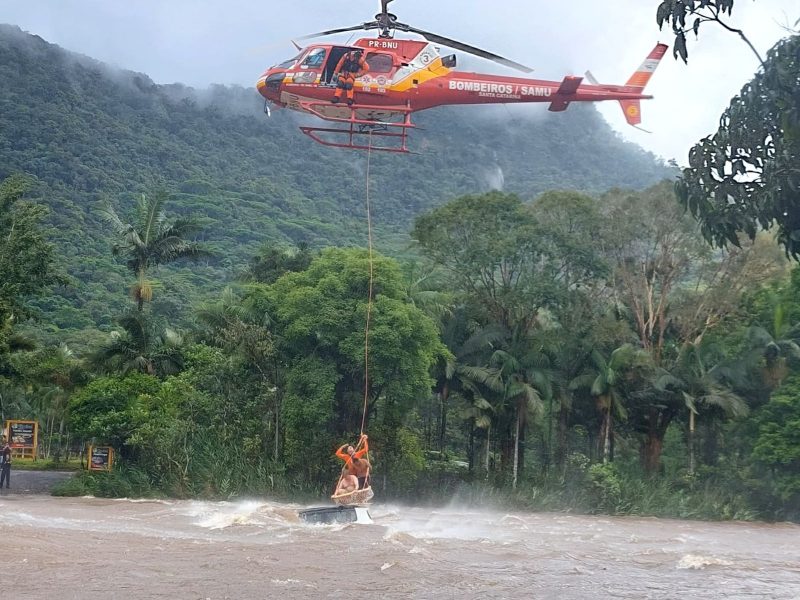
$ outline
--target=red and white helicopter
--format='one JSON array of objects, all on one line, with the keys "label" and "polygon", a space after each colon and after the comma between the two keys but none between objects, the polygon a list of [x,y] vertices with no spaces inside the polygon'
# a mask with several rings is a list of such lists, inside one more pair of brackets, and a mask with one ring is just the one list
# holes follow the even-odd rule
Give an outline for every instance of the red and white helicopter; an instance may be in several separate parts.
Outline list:
[{"label": "red and white helicopter", "polygon": [[[302,48],[296,57],[268,69],[257,82],[257,89],[265,99],[267,113],[270,104],[311,114],[330,123],[327,127],[300,127],[304,134],[325,145],[347,148],[407,152],[407,132],[414,127],[410,117],[414,112],[445,105],[546,102],[552,112],[565,111],[572,102],[619,101],[628,124],[636,126],[641,122],[640,100],[653,98],[642,93],[667,49],[665,44],[657,44],[639,68],[624,85],[601,85],[587,72],[588,85],[578,76],[565,76],[561,82],[456,71],[456,55],[440,55],[439,46],[445,46],[491,60],[505,66],[527,73],[533,71],[520,64],[476,47],[401,23],[387,8],[391,0],[381,0],[381,11],[374,20],[353,26],[329,30],[298,38],[307,39],[356,30],[378,30],[378,37],[360,39],[352,46],[317,44]],[[332,103],[335,87],[334,70],[344,54],[361,49],[370,70],[355,81],[353,106]],[[395,39],[396,31],[418,34],[427,41]],[[373,136],[385,139],[384,146],[373,145]]]}]

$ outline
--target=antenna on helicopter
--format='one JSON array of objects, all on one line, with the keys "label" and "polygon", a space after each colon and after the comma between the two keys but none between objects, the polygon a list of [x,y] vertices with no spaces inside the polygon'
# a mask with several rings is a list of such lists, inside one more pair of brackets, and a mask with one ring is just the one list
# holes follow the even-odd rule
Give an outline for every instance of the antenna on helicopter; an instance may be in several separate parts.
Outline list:
[{"label": "antenna on helicopter", "polygon": [[388,4],[394,0],[381,0],[381,12],[376,15],[374,20],[354,26],[332,29],[303,36],[297,39],[302,40],[352,31],[363,30],[379,30],[378,38],[392,38],[395,31],[399,31],[418,34],[431,42],[455,49],[490,60],[497,63],[525,73],[533,72],[531,68],[496,54],[456,40],[397,21],[397,16],[388,12]]}]

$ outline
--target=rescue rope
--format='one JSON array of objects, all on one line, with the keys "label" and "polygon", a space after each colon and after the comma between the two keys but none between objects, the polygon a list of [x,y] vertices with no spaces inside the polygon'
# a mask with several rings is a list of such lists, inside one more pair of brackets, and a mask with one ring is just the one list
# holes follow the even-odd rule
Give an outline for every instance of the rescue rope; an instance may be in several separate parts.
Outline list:
[{"label": "rescue rope", "polygon": [[373,246],[371,222],[370,189],[370,170],[371,148],[371,136],[372,132],[370,129],[368,137],[368,142],[366,168],[366,209],[368,232],[368,252],[369,274],[369,282],[365,334],[365,353],[364,402],[360,432],[363,436],[364,431],[368,406],[369,386],[369,335],[373,297],[373,279],[374,275],[373,268]]},{"label": "rescue rope", "polygon": [[[364,355],[365,361],[364,390],[364,401],[360,432],[363,437],[365,427],[369,394],[369,336],[373,295],[374,272],[373,257],[373,246],[371,222],[370,187],[371,131],[370,129],[368,139],[366,170],[366,209],[368,233],[368,254],[369,276],[367,310],[366,314]],[[338,489],[340,483],[347,469],[346,461],[334,490]],[[362,446],[364,441],[362,436],[354,450],[358,451]],[[369,475],[368,473],[366,486],[369,487]],[[369,452],[365,456],[369,462]]]}]

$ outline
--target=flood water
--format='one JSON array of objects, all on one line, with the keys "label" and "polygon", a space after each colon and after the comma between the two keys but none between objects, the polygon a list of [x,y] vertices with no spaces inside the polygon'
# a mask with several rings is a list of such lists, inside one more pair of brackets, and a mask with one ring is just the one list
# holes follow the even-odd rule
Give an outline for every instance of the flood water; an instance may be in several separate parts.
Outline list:
[{"label": "flood water", "polygon": [[640,518],[617,518],[510,512],[453,507],[429,509],[375,504],[371,509],[374,525],[304,525],[297,518],[298,506],[259,501],[220,502],[113,500],[89,498],[63,499],[40,496],[0,497],[1,597],[17,599],[49,598],[100,599],[169,598],[173,599],[410,598],[704,599],[709,598],[800,598],[800,526],[790,524],[716,523]]}]

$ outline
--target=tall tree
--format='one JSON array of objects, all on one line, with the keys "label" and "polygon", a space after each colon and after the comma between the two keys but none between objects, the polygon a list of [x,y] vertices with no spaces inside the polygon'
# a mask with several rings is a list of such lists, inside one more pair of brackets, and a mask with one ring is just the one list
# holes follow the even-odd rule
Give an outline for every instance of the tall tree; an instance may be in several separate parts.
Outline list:
[{"label": "tall tree", "polygon": [[[613,264],[611,282],[616,299],[630,319],[642,348],[650,354],[654,367],[670,371],[677,361],[683,345],[700,344],[706,335],[737,309],[741,296],[748,286],[758,285],[773,278],[784,270],[780,258],[776,259],[773,246],[757,240],[727,252],[715,253],[697,234],[691,218],[683,213],[675,201],[674,192],[666,182],[639,193],[612,191],[604,197],[603,209],[613,230],[604,236],[605,250]],[[685,407],[681,398],[654,393],[641,396],[648,401],[637,404],[636,425],[643,433],[642,459],[649,471],[659,467],[664,436],[670,423]]]},{"label": "tall tree", "polygon": [[[389,447],[399,443],[404,422],[411,409],[420,398],[429,398],[432,385],[431,368],[446,351],[440,340],[434,322],[408,302],[399,267],[395,261],[381,256],[373,257],[373,297],[369,333],[369,353],[365,354],[365,331],[370,273],[370,258],[365,250],[327,249],[314,259],[305,271],[285,274],[269,286],[253,286],[249,292],[254,305],[273,318],[275,339],[288,365],[284,406],[284,427],[287,464],[312,478],[318,478],[328,469],[325,459],[329,454],[332,441],[356,435],[364,418],[366,427],[383,432],[374,444]],[[369,381],[364,377],[368,359]]]},{"label": "tall tree", "polygon": [[720,365],[709,364],[714,356],[707,344],[696,345],[688,344],[682,347],[680,355],[671,372],[662,371],[656,381],[656,388],[663,392],[673,391],[683,397],[688,414],[687,444],[689,457],[688,472],[694,475],[696,467],[696,423],[701,414],[710,419],[717,417],[738,418],[746,416],[750,412],[746,402],[727,385],[724,368]]},{"label": "tall tree", "polygon": [[47,232],[42,223],[48,212],[45,207],[25,199],[26,195],[32,190],[35,180],[27,176],[15,175],[0,182],[0,323],[5,324],[9,318],[17,321],[28,314],[25,303],[30,297],[40,293],[49,285],[56,282],[58,278],[54,269],[54,247],[47,239]]},{"label": "tall tree", "polygon": [[[271,329],[274,323],[269,314],[260,309],[253,297],[239,298],[227,287],[219,301],[205,303],[198,308],[196,316],[202,326],[201,337],[209,343],[219,347],[242,364],[242,371],[251,375],[251,390],[255,396],[272,400],[268,405],[264,417],[266,428],[272,435],[272,454],[275,462],[279,461],[281,448],[281,414],[286,382],[286,359],[275,348],[280,345]],[[241,381],[242,387],[247,382]],[[269,446],[264,449],[270,451]]]},{"label": "tall tree", "polygon": [[163,190],[151,195],[141,195],[137,201],[134,222],[125,223],[111,206],[106,207],[101,213],[110,224],[117,239],[112,248],[114,255],[120,255],[127,259],[126,266],[138,278],[131,291],[139,311],[143,311],[144,303],[152,300],[153,291],[152,282],[147,279],[148,271],[153,268],[182,259],[196,260],[209,254],[208,250],[197,242],[188,239],[199,231],[199,225],[195,220],[188,218],[179,218],[169,222],[163,209],[169,197]]},{"label": "tall tree", "polygon": [[465,294],[484,311],[488,320],[510,331],[515,327],[530,328],[534,325],[538,308],[547,304],[553,295],[548,287],[553,280],[550,265],[542,259],[547,248],[540,235],[545,233],[537,224],[533,216],[516,195],[492,192],[484,195],[462,197],[417,218],[412,233],[425,255],[449,274],[456,289]]},{"label": "tall tree", "polygon": [[511,453],[512,488],[516,488],[519,472],[524,470],[525,453],[523,445],[529,418],[539,416],[543,413],[545,401],[549,400],[552,395],[552,376],[549,357],[543,346],[541,336],[536,336],[531,332],[518,328],[512,331],[507,332],[502,344],[492,355],[489,364],[498,370],[498,378],[501,384],[499,398],[495,410],[501,427],[511,434],[503,441],[503,459],[507,462],[509,445],[508,440],[512,440]]},{"label": "tall tree", "polygon": [[614,418],[623,421],[627,420],[627,411],[624,400],[624,391],[627,377],[634,368],[644,365],[643,352],[630,344],[625,344],[613,350],[607,358],[596,349],[591,353],[593,368],[587,376],[573,380],[572,385],[576,387],[588,384],[592,395],[596,398],[598,412],[600,416],[600,425],[598,437],[599,451],[604,464],[613,460],[613,440]]}]

